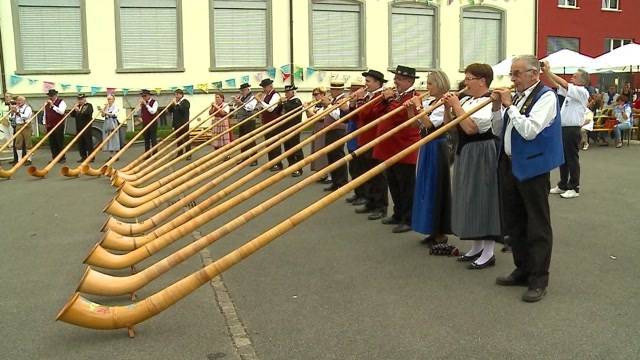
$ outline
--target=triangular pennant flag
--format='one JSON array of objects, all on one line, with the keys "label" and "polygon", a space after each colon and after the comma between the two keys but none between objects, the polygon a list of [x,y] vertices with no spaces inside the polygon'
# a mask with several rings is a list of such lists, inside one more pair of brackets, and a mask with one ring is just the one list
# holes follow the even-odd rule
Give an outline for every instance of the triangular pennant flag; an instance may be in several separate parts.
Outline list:
[{"label": "triangular pennant flag", "polygon": [[322,83],[323,82],[327,74],[325,71],[319,71],[318,76],[319,74],[319,79]]},{"label": "triangular pennant flag", "polygon": [[85,86],[80,85],[76,85],[76,87],[75,87],[77,92],[79,93],[82,92],[82,91],[84,87]]},{"label": "triangular pennant flag", "polygon": [[214,89],[222,89],[223,85],[222,81],[215,81],[217,82],[212,82],[212,85]]},{"label": "triangular pennant flag", "polygon": [[20,76],[15,75],[11,75],[10,78],[10,85],[13,86],[17,85],[23,78]]},{"label": "triangular pennant flag", "polygon": [[309,66],[306,70],[307,78],[311,77],[316,71],[314,68],[310,67]]},{"label": "triangular pennant flag", "polygon": [[249,75],[245,75],[241,77],[241,82],[244,83],[249,83],[250,81],[250,77]]},{"label": "triangular pennant flag", "polygon": [[342,76],[342,78],[345,83],[348,82],[349,78],[350,80],[351,75],[346,74]]},{"label": "triangular pennant flag", "polygon": [[225,80],[226,87],[236,88],[236,80],[234,79],[229,79]]},{"label": "triangular pennant flag", "polygon": [[261,72],[257,73],[255,75],[256,82],[261,82],[264,78],[265,73]]},{"label": "triangular pennant flag", "polygon": [[107,95],[113,95],[115,93],[116,89],[116,88],[111,87],[107,87],[106,90]]},{"label": "triangular pennant flag", "polygon": [[71,85],[69,84],[60,84],[62,90],[65,91],[69,89]]},{"label": "triangular pennant flag", "polygon": [[288,74],[292,73],[291,72],[291,69],[290,64],[287,64],[282,66],[281,65],[280,69],[283,73]]},{"label": "triangular pennant flag", "polygon": [[35,79],[28,79],[30,85],[33,85],[37,83],[39,81]]},{"label": "triangular pennant flag", "polygon": [[122,88],[121,91],[122,89],[123,96],[127,96],[129,91],[129,89],[127,88]]},{"label": "triangular pennant flag", "polygon": [[157,94],[155,95],[160,95],[162,91],[162,88],[161,87],[157,87],[153,89],[155,90],[153,91]]},{"label": "triangular pennant flag", "polygon": [[192,85],[186,85],[185,84],[184,89],[188,94],[193,95],[194,93],[194,86]]},{"label": "triangular pennant flag", "polygon": [[176,86],[171,86],[169,89],[172,91],[174,91],[178,89],[178,87]]},{"label": "triangular pennant flag", "polygon": [[266,70],[268,76],[273,79],[274,77],[275,79],[276,73],[276,69],[272,67],[270,68],[268,68],[267,71]]},{"label": "triangular pennant flag", "polygon": [[47,92],[55,87],[55,82],[43,81],[43,87],[42,85],[43,92]]},{"label": "triangular pennant flag", "polygon": [[287,81],[290,77],[291,79],[291,74],[289,73],[282,73],[283,82]]},{"label": "triangular pennant flag", "polygon": [[205,93],[208,93],[208,84],[206,83],[199,83],[198,85],[197,83],[197,88],[201,91]]},{"label": "triangular pennant flag", "polygon": [[98,92],[99,90],[100,92],[101,88],[100,86],[91,86],[91,92],[90,90],[91,96],[95,96]]},{"label": "triangular pennant flag", "polygon": [[301,67],[297,67],[296,65],[295,69],[294,76],[296,79],[303,80],[304,69]]}]

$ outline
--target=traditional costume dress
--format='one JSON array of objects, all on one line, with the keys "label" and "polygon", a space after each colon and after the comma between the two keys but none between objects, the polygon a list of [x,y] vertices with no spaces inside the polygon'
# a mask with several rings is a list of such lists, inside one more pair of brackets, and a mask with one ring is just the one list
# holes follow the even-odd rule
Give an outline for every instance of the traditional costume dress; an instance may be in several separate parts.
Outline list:
[{"label": "traditional costume dress", "polygon": [[[312,171],[319,171],[326,167],[328,163],[326,155],[323,155],[313,160],[310,167]],[[321,149],[325,146],[325,136],[321,135],[316,137],[312,143],[311,148],[311,153],[315,153]],[[313,128],[313,134],[320,132],[324,127],[324,121],[315,121]],[[313,114],[316,114],[323,111],[326,108],[320,102],[314,106],[310,112]]]},{"label": "traditional costume dress", "polygon": [[[224,146],[228,144],[232,141],[232,135],[230,131],[228,131],[230,128],[230,124],[228,119],[218,122],[223,118],[230,112],[230,105],[224,102],[216,106],[220,107],[223,110],[216,115],[214,115],[213,123],[220,122],[212,128],[212,135],[217,138],[212,142],[213,147],[217,149]],[[210,110],[210,114],[212,114],[217,110],[214,109]]]},{"label": "traditional costume dress", "polygon": [[[103,132],[103,138],[105,138],[119,126],[119,123],[117,117],[119,110],[118,106],[114,103],[104,109],[104,117],[105,117],[102,130]],[[119,136],[115,135],[114,134],[104,146],[103,151],[115,152],[119,150],[121,146]]]}]

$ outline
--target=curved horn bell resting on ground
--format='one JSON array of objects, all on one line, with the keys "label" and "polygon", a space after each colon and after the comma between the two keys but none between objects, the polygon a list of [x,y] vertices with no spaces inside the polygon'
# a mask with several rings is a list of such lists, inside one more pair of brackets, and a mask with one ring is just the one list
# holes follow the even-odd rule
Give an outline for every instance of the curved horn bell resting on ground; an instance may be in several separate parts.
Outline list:
[{"label": "curved horn bell resting on ground", "polygon": [[72,296],[58,314],[57,319],[75,325],[96,329],[109,329],[128,328],[130,336],[133,336],[133,326],[161,312],[190,294],[199,287],[268,244],[279,236],[287,232],[325,207],[334,202],[354,189],[411,153],[418,150],[420,146],[443,134],[451,128],[483,107],[491,103],[490,99],[481,103],[458,118],[452,121],[355,179],[331,193],[267,231],[214,262],[176,282],[164,289],[134,304],[122,306],[106,306],[92,302],[82,297],[77,292]]}]

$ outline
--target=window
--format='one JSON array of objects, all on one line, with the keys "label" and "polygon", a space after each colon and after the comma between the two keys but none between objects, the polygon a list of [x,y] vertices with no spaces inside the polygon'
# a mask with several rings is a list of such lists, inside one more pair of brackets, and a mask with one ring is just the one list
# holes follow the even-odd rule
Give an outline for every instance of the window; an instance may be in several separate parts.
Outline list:
[{"label": "window", "polygon": [[267,68],[270,64],[270,42],[268,0],[212,0],[213,6],[210,26],[212,43],[212,68]]},{"label": "window", "polygon": [[83,73],[89,73],[86,40],[85,0],[17,0],[13,2],[14,31],[16,51],[17,74]]},{"label": "window", "polygon": [[410,66],[423,70],[435,68],[436,46],[438,39],[436,36],[436,14],[434,8],[414,3],[412,4],[395,4],[391,7],[390,30],[390,66],[394,68],[399,64]]},{"label": "window", "polygon": [[607,39],[605,42],[605,51],[608,52],[624,45],[626,45],[632,43],[632,40],[628,39]]},{"label": "window", "polygon": [[619,10],[619,0],[602,0],[602,9],[605,10]]},{"label": "window", "polygon": [[558,0],[558,6],[561,7],[577,7],[577,0]]},{"label": "window", "polygon": [[310,17],[311,31],[311,65],[317,68],[340,69],[355,69],[364,67],[364,42],[363,37],[364,31],[362,3],[357,1],[341,0],[312,0]]},{"label": "window", "polygon": [[571,51],[579,52],[579,46],[580,42],[578,38],[562,37],[551,37],[551,36],[547,38],[547,54],[551,54],[563,49],[573,50]]},{"label": "window", "polygon": [[462,16],[461,69],[472,63],[486,63],[492,65],[496,64],[503,60],[504,56],[504,47],[503,24],[504,19],[503,12],[486,7],[469,7],[462,10]]},{"label": "window", "polygon": [[118,72],[144,72],[183,71],[181,25],[181,0],[117,0],[116,15],[116,35],[118,59]]}]

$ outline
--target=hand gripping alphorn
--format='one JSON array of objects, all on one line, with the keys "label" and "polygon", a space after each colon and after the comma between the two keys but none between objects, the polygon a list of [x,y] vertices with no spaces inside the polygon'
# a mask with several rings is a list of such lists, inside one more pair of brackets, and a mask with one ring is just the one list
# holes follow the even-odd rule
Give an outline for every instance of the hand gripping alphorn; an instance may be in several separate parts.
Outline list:
[{"label": "hand gripping alphorn", "polygon": [[[43,111],[43,110],[45,106],[44,104],[39,110],[26,121],[25,121],[23,125],[19,130],[15,132],[11,138],[4,144],[0,146],[0,152],[2,151],[11,144],[12,144],[15,139],[27,128],[26,124],[27,124],[37,117],[38,114]],[[7,117],[8,117],[9,114],[5,114],[7,115],[3,116],[2,120]]]},{"label": "hand gripping alphorn", "polygon": [[[191,190],[198,184],[216,175],[224,174],[228,178],[273,149],[281,146],[282,142],[294,136],[305,128],[311,122],[307,121],[284,130],[269,139],[258,144],[249,151],[240,153],[234,157],[212,168],[212,162],[201,166],[189,173],[191,178],[187,181],[168,192],[159,194],[151,193],[147,201],[134,207],[125,207],[116,199],[108,204],[104,211],[109,214],[125,218],[134,218],[160,206],[165,202],[185,191]],[[218,185],[220,181],[212,181],[208,180],[206,184],[179,201],[187,204]],[[284,125],[302,113],[306,109],[300,108],[292,114],[279,122],[275,122],[262,133],[269,132]],[[246,145],[252,140],[250,139],[241,143],[219,155],[223,158],[229,156],[238,149]],[[259,152],[248,161],[241,160],[255,152]],[[258,169],[265,172],[268,165],[264,165]],[[278,162],[271,160],[269,168]],[[230,174],[223,172],[231,167]],[[200,175],[194,176],[201,171],[206,171]]]},{"label": "hand gripping alphorn", "polygon": [[[91,171],[89,164],[97,155],[110,140],[114,136],[118,134],[120,127],[126,126],[127,122],[135,113],[139,109],[137,106],[130,114],[130,115],[126,117],[124,122],[119,122],[118,126],[109,133],[98,146],[96,146],[93,150],[82,163],[75,168],[70,168],[66,166],[61,168],[61,175],[68,177],[77,177],[82,174],[84,174]],[[102,174],[95,170],[96,174],[90,174],[93,176],[98,176]]]},{"label": "hand gripping alphorn", "polygon": [[69,111],[53,128],[46,132],[42,139],[32,147],[32,149],[27,152],[27,154],[10,169],[6,170],[0,168],[0,177],[9,179],[32,155],[49,137],[59,126],[63,125],[65,121],[70,115],[72,111]]},{"label": "hand gripping alphorn", "polygon": [[[107,306],[95,303],[82,297],[76,292],[63,307],[57,316],[57,320],[92,329],[112,329],[127,328],[130,336],[134,336],[133,326],[160,313],[231,267],[270,243],[279,236],[287,232],[313,215],[367,181],[373,176],[379,174],[391,165],[396,163],[411,153],[417,151],[419,147],[440,136],[457,124],[485,106],[491,103],[491,99],[482,102],[461,116],[457,118],[355,179],[265,232],[214,262],[208,265],[162,290],[136,303],[122,306]],[[424,113],[421,113],[411,119],[412,122]],[[353,157],[350,153],[348,157]]]},{"label": "hand gripping alphorn", "polygon": [[155,115],[149,123],[142,128],[139,132],[134,135],[132,139],[128,142],[106,162],[100,168],[99,175],[92,175],[97,173],[96,169],[90,168],[86,173],[87,175],[98,176],[104,173],[104,168],[110,168],[111,164],[118,160],[120,156],[130,148],[138,138],[142,136],[160,117],[163,114],[168,110],[170,105],[172,105],[175,101],[173,98],[165,107],[164,109]]},{"label": "hand gripping alphorn", "polygon": [[[112,173],[112,185],[120,186],[125,181],[131,182],[141,178],[145,175],[156,169],[167,161],[171,159],[174,154],[184,149],[219,124],[233,117],[234,114],[242,108],[239,107],[218,120],[212,120],[212,124],[195,136],[158,159],[158,154],[154,157],[150,158],[145,162],[145,166],[137,167],[128,172],[124,172],[114,169]],[[222,136],[226,133],[231,131],[245,122],[246,118],[242,122],[220,134],[216,134],[206,141],[188,152],[178,157],[179,160],[184,159],[210,144]],[[221,110],[217,110],[212,114],[207,117],[206,121],[215,117]],[[177,143],[177,138],[173,143]]]},{"label": "hand gripping alphorn", "polygon": [[[120,174],[114,171],[112,178],[112,185],[119,187],[126,183],[136,186],[143,184],[170,167],[176,164],[211,144],[225,134],[231,132],[236,128],[242,125],[249,120],[245,119],[221,133],[213,135],[211,138],[192,149],[179,156],[172,159],[174,153],[179,151],[196,139],[191,139],[186,143],[172,151],[140,171],[134,175]],[[210,129],[232,117],[241,108],[239,107],[217,121],[209,127]],[[170,160],[167,164],[166,160]]]},{"label": "hand gripping alphorn", "polygon": [[[209,107],[208,105],[201,111],[184,124],[173,131],[154,146],[135,159],[118,171],[126,173],[130,171],[136,172],[147,164],[153,161],[158,157],[170,150],[172,146],[182,139],[190,135],[190,132],[196,129],[210,118],[205,118],[204,120],[198,121],[191,130],[191,123],[198,119]],[[185,129],[188,130],[179,136],[176,135]],[[163,147],[168,141],[172,142]]]},{"label": "hand gripping alphorn", "polygon": [[[229,169],[235,173],[276,147],[280,146],[283,136],[294,131],[301,132],[309,123],[305,122],[297,125],[261,142],[250,148],[221,163],[215,164],[217,161],[212,160],[194,169],[186,174],[154,191],[140,197],[133,197],[123,192],[119,193],[109,205],[105,208],[105,212],[118,216],[131,217],[135,213],[142,214],[160,205],[169,199],[189,190],[193,190],[198,184],[216,175],[220,175]],[[237,152],[237,148],[242,148],[254,142],[256,138],[283,125],[302,113],[304,109],[297,110],[293,108],[294,112],[281,121],[272,123],[270,127],[244,141],[236,140],[238,144],[219,155],[225,157]],[[242,162],[248,157],[252,157],[249,162]]]},{"label": "hand gripping alphorn", "polygon": [[79,140],[83,133],[89,129],[96,118],[92,118],[70,141],[59,153],[56,157],[51,160],[43,169],[39,169],[35,166],[30,166],[27,170],[28,174],[35,177],[41,178],[45,178],[54,165],[58,163],[66,154],[71,147]]}]

